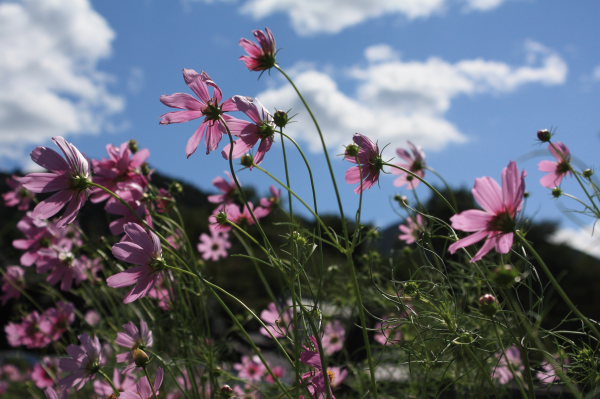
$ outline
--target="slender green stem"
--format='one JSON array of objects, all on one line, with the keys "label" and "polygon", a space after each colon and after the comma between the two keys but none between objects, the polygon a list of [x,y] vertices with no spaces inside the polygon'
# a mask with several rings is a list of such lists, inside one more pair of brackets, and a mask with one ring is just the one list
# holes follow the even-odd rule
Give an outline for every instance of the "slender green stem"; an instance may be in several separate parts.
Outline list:
[{"label": "slender green stem", "polygon": [[[284,167],[287,187],[291,187],[290,177],[289,172],[288,165],[286,147],[285,149],[284,135],[281,127],[279,130],[282,150]],[[294,218],[293,215],[293,206],[292,195],[288,192],[288,203],[289,209],[290,219],[292,222]]]},{"label": "slender green stem", "polygon": [[600,332],[596,326],[577,308],[563,289],[539,254],[522,234],[517,230],[516,235],[524,246],[532,253],[538,263],[550,281],[552,285],[570,309],[586,324],[595,335],[596,339],[600,339]]},{"label": "slender green stem", "polygon": [[157,399],[157,397],[155,389],[152,381],[151,380],[149,375],[145,366],[142,368],[149,384],[153,394],[154,399]]},{"label": "slender green stem", "polygon": [[103,370],[99,369],[98,372],[110,385],[116,395],[118,395],[120,391],[117,388],[112,380]]}]

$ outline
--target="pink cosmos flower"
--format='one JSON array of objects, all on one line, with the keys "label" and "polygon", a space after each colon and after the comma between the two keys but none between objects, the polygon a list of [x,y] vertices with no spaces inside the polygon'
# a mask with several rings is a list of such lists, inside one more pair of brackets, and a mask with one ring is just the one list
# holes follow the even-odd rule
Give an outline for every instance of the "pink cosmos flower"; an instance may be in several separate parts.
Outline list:
[{"label": "pink cosmos flower", "polygon": [[253,33],[258,43],[257,44],[247,39],[243,38],[240,40],[240,44],[249,55],[241,56],[240,58],[245,64],[248,69],[255,71],[261,71],[271,69],[276,63],[276,42],[271,30],[267,27],[264,32],[260,30],[255,30]]},{"label": "pink cosmos flower", "polygon": [[[287,373],[286,369],[282,366],[272,366],[271,369],[273,373],[279,380],[283,379],[286,375]],[[271,374],[267,374],[265,378],[267,382],[272,384],[275,383],[275,379]]]},{"label": "pink cosmos flower", "polygon": [[165,282],[165,276],[161,275],[157,280],[155,286],[148,292],[148,296],[158,300],[158,306],[163,310],[171,310],[171,305],[173,301],[170,295],[169,291],[166,287]]},{"label": "pink cosmos flower", "polygon": [[[560,377],[557,371],[557,368],[547,361],[544,361],[541,365],[542,369],[536,373],[536,376],[539,381],[544,384],[551,384],[560,381]],[[568,365],[568,359],[565,359],[565,361],[561,366],[564,372],[566,371],[564,367]],[[561,363],[561,359],[555,356],[555,359],[560,366]]]},{"label": "pink cosmos flower", "polygon": [[[109,144],[105,147],[110,158],[99,160],[93,160],[94,182],[98,183],[114,192],[117,191],[118,183],[128,183],[133,182],[145,188],[148,184],[148,178],[141,173],[141,167],[150,155],[149,149],[143,149],[133,153],[129,146],[129,142],[124,142],[119,147]],[[91,201],[97,203],[108,199],[112,197],[102,189],[94,188],[91,192]]]},{"label": "pink cosmos flower", "polygon": [[208,201],[212,203],[222,204],[229,203],[233,202],[237,193],[237,186],[233,180],[232,176],[229,172],[225,172],[230,180],[227,180],[220,176],[213,179],[212,184],[222,192],[222,194],[211,195],[207,197]]},{"label": "pink cosmos flower", "polygon": [[[239,158],[246,154],[260,141],[260,144],[254,156],[254,163],[258,165],[261,163],[265,155],[270,149],[274,141],[275,127],[272,117],[264,106],[255,98],[236,95],[231,100],[234,104],[236,109],[246,114],[254,123],[239,120],[228,122],[231,132],[240,137],[233,144],[232,158]],[[228,144],[222,152],[224,158],[229,159],[232,144]]]},{"label": "pink cosmos flower", "polygon": [[63,291],[70,291],[74,284],[79,284],[87,278],[85,271],[86,267],[86,263],[81,261],[69,250],[56,246],[54,248],[40,249],[39,254],[43,255],[37,264],[37,269],[38,273],[48,273],[47,281],[51,284],[56,284],[60,282],[60,289]]},{"label": "pink cosmos flower", "polygon": [[237,363],[233,365],[234,369],[238,371],[238,377],[250,381],[256,382],[260,381],[266,372],[266,368],[258,356],[254,356],[251,358],[248,356],[242,356],[241,363]]},{"label": "pink cosmos flower", "polygon": [[346,173],[346,182],[350,184],[359,184],[354,193],[360,193],[367,189],[371,188],[379,179],[379,175],[383,167],[383,161],[380,154],[378,146],[367,137],[356,132],[353,137],[354,144],[346,146],[345,159],[350,162],[355,163],[359,166],[351,167]]},{"label": "pink cosmos flower", "polygon": [[56,378],[58,374],[58,366],[59,362],[57,358],[43,357],[41,362],[35,364],[31,373],[31,378],[37,387],[41,389],[52,387],[56,384],[55,378]]},{"label": "pink cosmos flower", "polygon": [[110,214],[120,216],[120,218],[113,220],[109,225],[110,230],[113,235],[119,235],[124,233],[123,226],[128,223],[137,223],[141,217],[152,226],[152,219],[148,210],[144,203],[145,188],[134,182],[128,183],[119,183],[116,192],[134,211],[135,215],[129,208],[119,201],[113,198],[109,199],[105,207],[106,212]]},{"label": "pink cosmos flower", "polygon": [[[300,358],[301,362],[310,366],[315,369],[306,373],[301,377],[303,382],[307,384],[307,387],[313,398],[318,399],[323,399],[327,398],[326,377],[329,381],[330,387],[333,388],[339,385],[347,375],[347,372],[338,368],[329,368],[324,372],[321,362],[321,358],[319,352],[313,348],[317,348],[317,342],[315,337],[311,335],[310,339],[312,343],[313,349],[305,346]],[[336,399],[332,392],[331,395],[332,399]]]},{"label": "pink cosmos flower", "polygon": [[415,242],[419,238],[425,227],[425,222],[421,214],[416,214],[415,220],[409,216],[406,220],[406,224],[399,225],[399,229],[402,233],[397,237],[402,241],[403,241],[407,244],[411,244]]},{"label": "pink cosmos flower", "polygon": [[[232,101],[228,100],[221,104],[222,98],[221,90],[206,72],[198,73],[192,69],[183,69],[184,80],[200,100],[188,94],[182,93],[177,93],[170,95],[162,95],[159,101],[168,106],[181,109],[183,111],[174,111],[162,115],[160,123],[165,124],[187,122],[204,116],[204,121],[188,141],[186,148],[186,154],[188,158],[194,153],[206,133],[207,154],[216,149],[226,131],[222,119],[226,121],[236,120],[223,112],[235,111],[235,106]],[[209,91],[210,86],[214,89],[212,98]]]},{"label": "pink cosmos flower", "polygon": [[0,290],[4,293],[0,297],[1,304],[4,305],[12,298],[18,298],[21,296],[21,292],[25,287],[25,279],[24,277],[25,273],[24,269],[19,266],[8,266],[5,272],[2,277],[3,282]]},{"label": "pink cosmos flower", "polygon": [[40,348],[48,346],[52,341],[51,337],[40,329],[40,324],[44,317],[37,311],[33,311],[33,312],[25,316],[20,323],[9,323],[5,326],[5,330],[8,343],[12,346],[25,346],[28,348]]},{"label": "pink cosmos flower", "polygon": [[49,387],[44,390],[44,393],[47,399],[68,399],[69,395],[69,393],[67,389],[60,387],[55,388]]},{"label": "pink cosmos flower", "polygon": [[264,209],[263,213],[265,213],[260,217],[264,217],[271,213],[276,207],[280,205],[281,199],[281,190],[274,186],[271,186],[270,189],[271,197],[261,198],[260,203],[260,208]]},{"label": "pink cosmos flower", "polygon": [[[113,372],[112,380],[117,390],[120,392],[135,390],[136,388],[136,380],[134,376],[126,372],[122,375],[116,367]],[[111,398],[111,396],[114,392],[112,387],[105,379],[99,379],[93,382],[94,392],[102,398]]]},{"label": "pink cosmos flower", "polygon": [[66,302],[58,302],[55,308],[50,308],[45,311],[39,324],[39,329],[49,337],[53,341],[58,341],[66,330],[67,331],[73,323],[75,319],[75,307],[72,303]]},{"label": "pink cosmos flower", "polygon": [[[418,176],[424,179],[426,166],[425,155],[421,147],[416,146],[412,142],[407,141],[411,151],[399,147],[396,151],[397,155],[405,160],[405,163],[399,163],[396,165],[408,170]],[[411,189],[415,189],[421,182],[420,180],[409,174],[399,169],[393,168],[391,172],[392,174],[401,175],[394,182],[395,186],[400,187],[406,185]]]},{"label": "pink cosmos flower", "polygon": [[204,233],[199,236],[200,241],[197,246],[198,251],[204,260],[209,260],[216,261],[222,258],[226,258],[228,254],[227,250],[232,246],[228,238],[228,233],[220,234],[212,231],[210,235]]},{"label": "pink cosmos flower", "polygon": [[120,346],[127,348],[128,352],[117,354],[117,362],[122,363],[126,362],[130,364],[128,368],[136,366],[133,362],[133,356],[132,352],[136,349],[140,349],[144,350],[148,347],[152,347],[153,343],[153,337],[152,332],[145,321],[141,320],[139,329],[133,322],[129,322],[123,326],[124,332],[119,332],[115,340],[115,343]]},{"label": "pink cosmos flower", "polygon": [[513,372],[511,372],[511,367],[513,370],[515,375],[519,377],[521,376],[524,369],[521,358],[520,352],[517,346],[512,346],[503,352],[500,352],[495,355],[499,360],[491,376],[501,384],[506,384],[514,378]]},{"label": "pink cosmos flower", "polygon": [[490,177],[478,178],[472,191],[473,195],[478,203],[485,210],[478,210],[474,209],[461,212],[451,218],[453,229],[474,233],[450,245],[449,252],[454,254],[458,249],[469,246],[486,238],[485,243],[470,261],[475,263],[494,248],[500,253],[504,254],[509,252],[512,246],[514,238],[515,221],[518,213],[522,208],[524,197],[526,172],[519,173],[516,163],[512,160],[502,173],[502,189],[495,180]]},{"label": "pink cosmos flower", "polygon": [[[125,391],[120,393],[119,399],[153,399],[154,397],[153,390],[149,383],[147,378],[143,378],[138,381],[134,387],[132,387]],[[159,397],[159,390],[162,384],[164,377],[164,370],[159,367],[156,372],[155,381],[154,379],[153,387],[157,397]]]},{"label": "pink cosmos flower", "polygon": [[321,341],[322,343],[323,349],[326,355],[331,355],[336,352],[340,351],[343,347],[345,340],[346,331],[342,323],[338,319],[333,321],[325,325],[324,330],[323,336]]},{"label": "pink cosmos flower", "polygon": [[568,174],[572,174],[572,172],[570,164],[571,156],[569,148],[563,142],[557,142],[553,143],[550,143],[549,148],[551,154],[555,157],[556,161],[550,161],[546,160],[540,161],[538,166],[540,171],[547,172],[549,173],[541,179],[540,182],[543,186],[552,189],[560,185],[564,177]]},{"label": "pink cosmos flower", "polygon": [[6,179],[6,183],[8,184],[11,189],[12,190],[2,194],[4,201],[6,206],[10,207],[14,207],[16,206],[18,210],[24,211],[28,210],[32,199],[34,198],[33,194],[22,186],[21,178],[17,176],[13,176]]},{"label": "pink cosmos flower", "polygon": [[67,388],[73,387],[77,390],[81,390],[87,382],[91,381],[96,375],[100,368],[105,362],[105,360],[100,343],[97,337],[91,338],[88,334],[84,333],[78,337],[82,345],[79,346],[72,344],[65,349],[71,358],[64,358],[59,360],[59,365],[62,370],[71,374],[63,378],[60,383]]},{"label": "pink cosmos flower", "polygon": [[24,234],[26,238],[22,239],[13,240],[13,246],[20,250],[25,251],[20,258],[21,265],[29,267],[34,264],[43,257],[38,253],[41,249],[50,247],[53,244],[57,244],[65,233],[66,229],[62,228],[58,228],[55,224],[47,221],[32,217],[29,211],[17,224],[17,228]]},{"label": "pink cosmos flower", "polygon": [[152,232],[148,232],[140,225],[133,223],[127,223],[124,227],[125,235],[121,242],[114,245],[112,249],[112,253],[116,258],[125,262],[135,264],[137,266],[111,276],[107,280],[108,287],[119,288],[127,286],[134,285],[134,287],[122,301],[127,304],[147,295],[149,291],[153,288],[160,276],[162,271],[165,267],[165,263],[162,257],[162,248],[158,237]]},{"label": "pink cosmos flower", "polygon": [[79,211],[85,203],[90,192],[89,184],[91,176],[91,169],[88,161],[75,146],[68,142],[61,136],[52,138],[65,155],[66,161],[55,151],[46,147],[38,147],[32,151],[31,156],[32,160],[41,166],[51,171],[51,173],[31,173],[21,179],[22,186],[34,193],[44,193],[55,192],[53,195],[37,204],[32,213],[32,217],[47,219],[53,216],[66,206],[64,213],[56,222],[58,227],[72,223],[76,218]]},{"label": "pink cosmos flower", "polygon": [[85,313],[84,318],[85,322],[92,327],[95,327],[100,323],[101,319],[101,315],[95,310],[90,310]]},{"label": "pink cosmos flower", "polygon": [[291,328],[293,315],[291,310],[289,307],[284,311],[280,312],[275,303],[270,303],[267,308],[261,312],[260,317],[268,327],[260,327],[260,333],[267,337],[271,338],[271,335],[276,338],[281,338],[286,336],[289,329]]}]

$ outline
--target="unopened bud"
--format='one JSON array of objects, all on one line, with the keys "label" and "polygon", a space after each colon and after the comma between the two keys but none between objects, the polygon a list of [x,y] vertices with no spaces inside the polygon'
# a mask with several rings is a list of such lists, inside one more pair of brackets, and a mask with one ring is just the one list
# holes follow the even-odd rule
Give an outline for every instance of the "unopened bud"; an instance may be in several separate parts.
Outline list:
[{"label": "unopened bud", "polygon": [[220,390],[224,398],[230,398],[234,394],[234,390],[228,385],[226,384],[221,387],[221,390]]},{"label": "unopened bud", "polygon": [[593,170],[589,169],[586,169],[583,171],[583,175],[584,177],[589,179],[594,173]]},{"label": "unopened bud", "polygon": [[537,131],[537,138],[542,142],[547,142],[551,140],[552,134],[549,130],[545,129],[544,129]]},{"label": "unopened bud", "polygon": [[148,164],[147,163],[143,163],[141,167],[142,174],[146,176],[150,175],[151,171],[151,170]]},{"label": "unopened bud", "polygon": [[247,155],[242,156],[240,164],[245,167],[252,167],[254,163],[254,159],[253,155],[249,154],[245,154]]},{"label": "unopened bud", "polygon": [[562,191],[561,188],[557,187],[555,187],[552,191],[552,193],[553,197],[558,198],[562,195]]},{"label": "unopened bud", "polygon": [[395,195],[394,198],[395,201],[399,203],[399,205],[403,207],[407,207],[409,205],[409,201],[407,196],[399,195]]},{"label": "unopened bud", "polygon": [[289,121],[289,117],[287,112],[285,111],[279,110],[274,113],[273,118],[275,125],[281,128],[285,127]]},{"label": "unopened bud", "polygon": [[130,139],[128,143],[128,146],[130,150],[132,153],[136,153],[139,149],[138,142],[134,139]]},{"label": "unopened bud", "polygon": [[179,194],[183,192],[183,187],[181,183],[177,182],[173,181],[175,182],[171,182],[169,186],[169,192],[174,195],[177,194]]},{"label": "unopened bud", "polygon": [[528,192],[524,192],[523,197],[525,198],[529,198],[531,194]]},{"label": "unopened bud", "polygon": [[133,359],[135,364],[139,367],[145,367],[149,362],[149,356],[142,350],[138,348],[137,348],[133,350]]},{"label": "unopened bud", "polygon": [[351,144],[345,147],[345,155],[347,156],[354,157],[358,155],[359,153],[360,148],[355,144]]},{"label": "unopened bud", "polygon": [[479,298],[479,303],[481,312],[486,315],[492,317],[498,310],[498,301],[496,297],[490,294],[485,294]]},{"label": "unopened bud", "polygon": [[496,284],[502,287],[507,288],[511,287],[517,280],[519,273],[512,265],[506,264],[498,267],[494,270],[492,278]]},{"label": "unopened bud", "polygon": [[419,287],[418,283],[413,281],[409,281],[404,284],[404,294],[405,294],[410,297],[415,297],[416,299],[419,295]]}]

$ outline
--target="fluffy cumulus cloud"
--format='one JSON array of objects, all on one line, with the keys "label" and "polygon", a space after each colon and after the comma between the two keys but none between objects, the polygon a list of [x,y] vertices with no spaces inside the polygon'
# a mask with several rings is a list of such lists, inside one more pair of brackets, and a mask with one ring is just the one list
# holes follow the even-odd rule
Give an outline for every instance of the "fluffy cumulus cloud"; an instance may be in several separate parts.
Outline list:
[{"label": "fluffy cumulus cloud", "polygon": [[350,26],[355,25],[367,20],[387,15],[402,15],[410,19],[428,17],[443,10],[447,0],[301,0],[247,0],[243,6],[241,11],[256,18],[263,18],[276,13],[287,13],[295,30],[300,34],[308,35],[318,33],[336,33]]},{"label": "fluffy cumulus cloud", "polygon": [[551,238],[551,242],[559,244],[565,244],[570,246],[573,248],[600,259],[600,238],[597,231],[594,231],[594,227],[590,226],[582,229],[564,228],[558,230]]},{"label": "fluffy cumulus cloud", "polygon": [[[393,148],[404,145],[406,140],[414,141],[430,149],[439,150],[451,143],[465,142],[468,138],[446,116],[453,100],[460,96],[469,96],[510,93],[527,84],[558,85],[566,80],[567,66],[560,56],[537,42],[526,42],[527,61],[521,66],[512,66],[502,62],[479,59],[468,59],[453,63],[434,57],[422,61],[404,60],[389,47],[380,44],[365,50],[366,65],[351,67],[346,71],[354,85],[353,95],[341,90],[333,76],[313,67],[296,68],[294,76],[296,82],[311,105],[325,133],[328,142],[339,152],[341,145],[348,144],[354,132],[361,132],[379,141],[380,145],[391,144]],[[295,93],[289,86],[283,85],[260,93],[257,97],[270,108],[291,109],[297,114],[296,123],[289,125],[289,131],[300,140],[304,140],[314,152],[320,149],[319,142],[308,138],[313,136],[313,127]]]},{"label": "fluffy cumulus cloud", "polygon": [[122,110],[124,106],[123,100],[108,91],[111,77],[99,71],[97,65],[100,60],[110,55],[112,40],[116,36],[105,20],[93,10],[88,0],[20,0],[0,3],[0,122],[0,156],[17,158],[33,144],[45,143],[52,136],[97,132],[106,127],[109,116]]}]

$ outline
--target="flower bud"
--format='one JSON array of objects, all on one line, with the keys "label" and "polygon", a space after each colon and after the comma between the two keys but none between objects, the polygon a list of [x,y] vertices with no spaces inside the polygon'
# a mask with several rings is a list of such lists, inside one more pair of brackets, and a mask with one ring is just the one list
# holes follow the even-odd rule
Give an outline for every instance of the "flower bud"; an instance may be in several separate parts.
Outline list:
[{"label": "flower bud", "polygon": [[289,121],[289,117],[287,112],[285,111],[279,110],[274,113],[273,118],[275,125],[281,128],[285,127]]},{"label": "flower bud", "polygon": [[589,169],[586,169],[583,171],[583,175],[584,177],[589,179],[594,173],[593,170]]},{"label": "flower bud", "polygon": [[245,167],[252,167],[254,163],[254,159],[253,155],[249,154],[245,154],[247,155],[242,156],[240,164]]},{"label": "flower bud", "polygon": [[419,286],[417,282],[411,281],[409,281],[404,284],[404,294],[410,297],[413,297],[418,298],[419,294]]},{"label": "flower bud", "polygon": [[517,280],[519,273],[512,265],[506,264],[497,267],[493,272],[492,278],[494,282],[498,285],[502,287],[507,288],[511,287]]},{"label": "flower bud", "polygon": [[552,136],[552,134],[549,130],[545,129],[544,129],[537,131],[537,138],[542,142],[549,142]]},{"label": "flower bud", "polygon": [[499,304],[497,298],[490,294],[485,294],[479,298],[479,303],[481,312],[486,315],[492,317],[498,310]]},{"label": "flower bud", "polygon": [[226,384],[222,386],[220,390],[222,394],[222,397],[227,398],[233,397],[234,391],[229,385]]},{"label": "flower bud", "polygon": [[146,176],[150,175],[151,174],[151,170],[148,164],[147,163],[143,163],[141,167],[142,174]]},{"label": "flower bud", "polygon": [[555,187],[552,191],[552,193],[553,197],[558,198],[562,195],[562,191],[561,188],[557,187]]},{"label": "flower bud", "polygon": [[183,192],[183,187],[181,183],[174,181],[172,182],[171,182],[168,189],[171,194],[176,195],[174,194],[179,194]]},{"label": "flower bud", "polygon": [[399,203],[399,205],[403,207],[407,207],[409,205],[409,201],[407,196],[399,195],[395,195],[394,198],[395,201]]},{"label": "flower bud", "polygon": [[136,153],[139,149],[138,142],[134,139],[130,139],[128,143],[128,146],[130,150],[132,153]]},{"label": "flower bud", "polygon": [[345,156],[355,157],[356,156],[359,154],[359,150],[360,150],[359,146],[355,144],[351,144],[345,147]]},{"label": "flower bud", "polygon": [[133,359],[136,366],[141,367],[145,367],[149,362],[149,356],[142,350],[138,348],[137,348],[133,350]]}]

